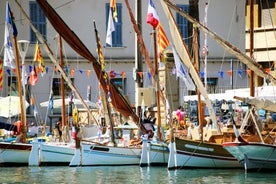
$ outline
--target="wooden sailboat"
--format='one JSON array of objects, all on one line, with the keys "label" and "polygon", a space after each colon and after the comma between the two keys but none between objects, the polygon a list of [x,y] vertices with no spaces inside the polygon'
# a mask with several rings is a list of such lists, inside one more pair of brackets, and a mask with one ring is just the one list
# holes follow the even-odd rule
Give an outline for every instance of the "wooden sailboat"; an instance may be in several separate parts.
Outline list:
[{"label": "wooden sailboat", "polygon": [[[75,152],[75,143],[69,144],[68,142],[64,143],[59,143],[61,142],[56,143],[50,142],[52,143],[43,143],[36,141],[38,140],[33,140],[32,144],[30,144],[29,153],[27,161],[25,164],[27,165],[29,163],[30,166],[47,165],[68,165],[72,158]],[[30,19],[17,0],[16,3],[21,11],[23,15],[29,23],[34,32],[35,32],[38,39],[43,45],[44,48],[53,62],[60,72],[60,73],[69,86],[79,99],[81,103],[87,111],[89,115],[92,119],[92,121],[95,121],[97,123],[86,102],[83,100],[78,91],[67,76],[65,72],[61,66],[59,64],[56,58],[53,56],[52,52],[47,44],[43,38],[43,37],[33,25]]]},{"label": "wooden sailboat", "polygon": [[[155,47],[154,45],[155,51],[155,68],[153,67],[149,57],[149,54],[144,43],[143,38],[139,29],[129,4],[128,0],[125,0],[126,6],[127,6],[130,18],[133,25],[133,28],[136,33],[141,50],[140,50],[145,59],[147,65],[151,74],[153,77],[153,82],[156,87],[157,85],[156,93],[158,110],[158,128],[157,133],[158,141],[154,140],[143,140],[141,158],[140,162],[140,166],[166,165],[168,161],[169,152],[168,145],[163,139],[161,133],[161,127],[160,106],[160,101],[165,104],[165,99],[163,93],[159,90],[158,85],[158,76],[157,51],[156,40],[154,41]],[[156,39],[156,33],[154,29],[154,39]]]},{"label": "wooden sailboat", "polygon": [[[20,133],[21,131],[21,139],[20,143],[2,142],[0,142],[0,166],[8,166],[23,165],[27,165],[29,156],[32,146],[31,144],[27,144],[26,141],[26,118],[25,111],[24,107],[25,107],[23,95],[22,90],[22,86],[20,70],[19,54],[17,42],[17,31],[13,30],[13,43],[15,50],[16,72],[18,93],[20,101],[20,108],[21,112],[20,114],[21,128]],[[7,1],[6,6],[6,14],[7,18],[13,19],[13,16],[8,3]],[[6,21],[6,26],[8,26],[7,23]],[[14,24],[13,22],[10,24]],[[15,28],[15,25],[11,25],[14,26]]]},{"label": "wooden sailboat", "polygon": [[[115,140],[114,131],[114,123],[111,116],[111,108],[109,103],[108,95],[106,93],[104,97],[106,107],[108,114],[110,127],[110,131],[111,135],[107,135],[108,140],[111,136],[111,141],[105,143],[88,142],[84,140],[81,141],[80,149],[76,149],[76,153],[70,163],[70,166],[98,166],[121,165],[138,165],[140,160],[141,149],[138,144],[138,146],[128,146],[123,144],[119,145]],[[95,22],[94,23],[95,35],[97,42],[97,46],[99,62],[102,66],[101,70],[104,71],[104,59],[102,54],[102,50],[98,33]],[[132,131],[129,128],[128,131]],[[105,133],[109,134],[109,131]],[[123,133],[124,135],[124,130]]]},{"label": "wooden sailboat", "polygon": [[218,126],[212,106],[205,89],[199,77],[197,72],[192,64],[190,55],[187,49],[182,40],[168,5],[169,4],[179,12],[184,12],[168,1],[164,0],[165,1],[161,1],[162,6],[167,16],[175,48],[181,59],[188,68],[193,79],[198,89],[204,98],[210,114],[212,121],[216,126],[216,135],[211,136],[209,140],[205,142],[201,140],[200,136],[198,136],[198,140],[192,140],[187,138],[175,137],[171,142],[169,147],[170,149],[170,153],[168,165],[168,169],[185,168],[236,168],[240,166],[237,160],[228,152],[222,147],[221,141],[225,141],[225,138],[221,131],[219,126]]},{"label": "wooden sailboat", "polygon": [[[250,80],[250,94],[251,98],[244,98],[236,97],[236,99],[243,101],[251,106],[244,118],[242,126],[237,134],[238,141],[234,142],[228,142],[223,144],[224,148],[230,152],[234,157],[238,159],[241,164],[243,164],[245,171],[251,171],[276,170],[276,146],[275,141],[276,139],[274,129],[275,131],[276,126],[268,128],[263,127],[263,132],[261,132],[261,126],[257,116],[255,114],[256,109],[260,109],[267,110],[271,112],[275,112],[275,103],[270,101],[271,100],[254,98],[254,94],[255,90],[254,85],[254,73],[255,72],[251,71]],[[253,59],[254,39],[254,1],[250,0],[250,55]],[[251,134],[245,134],[246,128],[251,126],[252,126],[256,129],[251,132],[247,131]]]},{"label": "wooden sailboat", "polygon": [[[63,136],[58,139],[61,140],[57,142],[55,141],[56,140],[43,143],[38,143],[36,142],[32,143],[36,146],[33,146],[32,153],[29,159],[29,165],[32,166],[38,165],[41,166],[68,166],[75,152],[75,143],[69,134],[69,126],[66,121],[65,99],[64,84],[64,79],[62,76],[61,81],[61,97],[62,103],[61,110],[62,108],[61,120],[62,121],[58,123],[61,123],[63,128],[62,132]],[[60,65],[63,69],[62,39],[59,35],[60,61]],[[37,152],[39,157],[38,160],[39,163],[35,162],[37,159],[32,158],[37,156],[36,154]],[[39,152],[38,154],[37,147],[39,147]],[[65,138],[66,140],[62,139]]]}]

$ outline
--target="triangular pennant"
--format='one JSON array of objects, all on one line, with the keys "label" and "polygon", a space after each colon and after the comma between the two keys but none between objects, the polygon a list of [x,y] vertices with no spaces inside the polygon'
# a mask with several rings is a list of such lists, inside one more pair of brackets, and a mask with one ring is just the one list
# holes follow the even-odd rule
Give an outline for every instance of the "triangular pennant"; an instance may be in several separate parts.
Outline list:
[{"label": "triangular pennant", "polygon": [[143,72],[138,72],[139,77],[142,79],[143,77]]},{"label": "triangular pennant", "polygon": [[266,73],[270,74],[271,70],[270,68],[266,68],[265,71]]},{"label": "triangular pennant", "polygon": [[232,70],[228,70],[227,73],[231,78],[232,76]]},{"label": "triangular pennant", "polygon": [[87,70],[87,74],[88,78],[90,78],[91,72],[91,70]]}]

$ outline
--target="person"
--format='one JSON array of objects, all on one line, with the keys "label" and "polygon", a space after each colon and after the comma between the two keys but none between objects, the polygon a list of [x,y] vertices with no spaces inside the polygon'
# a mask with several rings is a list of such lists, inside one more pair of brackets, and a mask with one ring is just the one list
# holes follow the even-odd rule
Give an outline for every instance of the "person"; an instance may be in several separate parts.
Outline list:
[{"label": "person", "polygon": [[57,129],[59,134],[59,138],[61,139],[62,135],[62,124],[61,120],[63,119],[59,118],[59,120],[56,124],[55,128]]},{"label": "person", "polygon": [[182,106],[179,106],[176,112],[176,116],[179,123],[183,120],[184,120],[184,111]]},{"label": "person", "polygon": [[152,116],[150,111],[145,111],[144,114],[144,120],[142,122],[143,126],[144,126],[147,132],[147,137],[149,138],[153,138],[155,129],[154,126],[156,119],[156,118]]}]

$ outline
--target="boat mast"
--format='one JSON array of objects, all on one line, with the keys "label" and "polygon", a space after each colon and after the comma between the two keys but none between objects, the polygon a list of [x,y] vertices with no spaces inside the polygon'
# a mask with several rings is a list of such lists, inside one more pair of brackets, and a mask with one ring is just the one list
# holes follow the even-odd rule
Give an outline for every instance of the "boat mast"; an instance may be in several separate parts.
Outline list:
[{"label": "boat mast", "polygon": [[164,141],[162,140],[161,131],[161,122],[160,101],[160,97],[159,93],[160,93],[159,74],[159,69],[158,58],[157,45],[156,32],[156,28],[153,28],[154,46],[154,56],[155,74],[155,78],[156,84],[155,82],[156,88],[155,87],[156,92],[156,96],[157,110],[157,119],[158,123],[157,126],[157,130],[158,140],[160,141]]},{"label": "boat mast", "polygon": [[[250,0],[250,56],[253,61],[254,59],[254,54],[253,56],[254,52],[254,0]],[[254,71],[252,70],[250,70],[250,96],[254,97],[255,96],[255,92],[254,75]]]},{"label": "boat mast", "polygon": [[[193,55],[195,69],[199,76],[199,68],[198,45],[198,28],[194,26],[193,27],[193,43],[194,49],[193,47],[194,53],[194,57]],[[199,89],[197,89],[198,108],[198,120],[200,128],[200,134],[203,135],[203,117],[204,117],[202,113],[202,107],[203,103],[201,101],[201,94]],[[202,142],[203,140],[203,136],[201,136]]]},{"label": "boat mast", "polygon": [[[135,85],[136,91],[136,96],[135,94],[136,100],[136,114],[140,117],[141,117],[140,114],[142,113],[141,106],[139,106],[138,101],[138,97],[142,94],[138,94],[138,88],[144,87],[143,86],[143,81],[144,80],[140,79],[140,75],[138,75],[138,72],[142,72],[143,70],[143,66],[142,55],[139,48],[138,36],[135,33],[135,64],[136,78],[135,82],[136,86]],[[141,0],[135,0],[135,10],[136,8],[135,14],[135,18],[137,21],[137,27],[141,32],[142,28],[141,17],[142,17],[141,12],[142,3]]]},{"label": "boat mast", "polygon": [[[115,147],[116,145],[117,147],[116,141],[115,143],[114,123],[112,119],[112,115],[111,113],[109,96],[105,94],[104,95],[106,103],[106,107],[108,112],[109,122],[111,130],[111,140]],[[102,49],[100,43],[100,41],[95,21],[93,21],[94,28],[97,45],[97,48],[99,64],[100,62],[102,66],[102,68],[100,69],[104,70],[103,66],[104,64],[102,60],[101,62],[101,59],[104,60],[103,56],[101,56]],[[105,80],[108,80],[108,83],[110,83],[110,79],[109,78]],[[108,91],[109,94],[111,92]]]},{"label": "boat mast", "polygon": [[17,38],[14,34],[13,38],[15,50],[16,58],[16,69],[17,83],[18,93],[20,101],[21,118],[22,128],[21,126],[22,138],[22,143],[26,143],[26,117],[24,108],[24,104],[22,103],[26,103],[23,101],[22,84],[20,71],[19,54],[17,42]]},{"label": "boat mast", "polygon": [[[207,33],[204,33],[204,44],[203,49],[204,63],[205,67],[204,65],[204,82],[206,90],[207,90],[207,57],[208,53],[207,42]],[[204,22],[204,26],[207,27],[207,16],[208,4],[209,3],[205,2],[205,9]]]},{"label": "boat mast", "polygon": [[[62,125],[63,127],[66,126],[65,117],[66,117],[65,112],[65,96],[64,83],[64,79],[65,78],[61,77],[61,92],[62,108]],[[60,54],[60,67],[63,68],[63,55],[62,48],[63,50],[62,39],[60,35],[59,34],[59,38]]]}]

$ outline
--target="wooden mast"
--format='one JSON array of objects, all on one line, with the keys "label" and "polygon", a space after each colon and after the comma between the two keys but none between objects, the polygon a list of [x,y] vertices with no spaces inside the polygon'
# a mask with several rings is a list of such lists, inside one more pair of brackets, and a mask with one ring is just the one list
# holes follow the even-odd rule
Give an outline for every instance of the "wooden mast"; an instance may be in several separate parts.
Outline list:
[{"label": "wooden mast", "polygon": [[[111,114],[109,95],[108,97],[109,93],[108,95],[104,94],[106,105],[107,110],[109,119],[109,122],[111,130],[111,140],[114,146],[116,147],[117,146],[117,142],[116,144],[115,138],[114,123],[112,119],[112,114]],[[104,60],[104,58],[102,54],[101,56],[102,49],[100,43],[100,41],[95,21],[93,21],[94,28],[96,40],[98,56],[99,60],[98,58],[100,65],[101,63],[102,68],[100,69],[104,70],[104,64],[103,62],[105,61],[101,61],[101,59]],[[109,77],[108,79],[105,79],[110,83]]]},{"label": "wooden mast", "polygon": [[[199,62],[198,51],[198,32],[197,27],[193,26],[193,33],[194,37],[193,35],[194,56],[194,63],[195,69],[198,73],[199,76],[199,64],[198,60]],[[202,112],[201,114],[202,110],[201,94],[199,89],[197,89],[198,108],[198,120],[200,128],[200,134],[203,135],[203,123],[202,119],[203,121]],[[203,136],[201,136],[201,140],[203,141]]]},{"label": "wooden mast", "polygon": [[14,44],[15,48],[16,60],[16,69],[17,83],[18,93],[20,101],[20,108],[21,112],[20,117],[21,115],[21,120],[22,126],[20,131],[22,132],[22,143],[26,143],[26,117],[24,108],[24,104],[22,103],[26,103],[23,101],[22,84],[20,70],[19,54],[17,42],[17,37],[15,36],[13,36]]},{"label": "wooden mast", "polygon": [[[253,61],[254,59],[254,55],[253,57],[254,51],[254,0],[250,0],[250,56]],[[250,82],[249,80],[250,88],[250,96],[254,97],[255,96],[255,92],[254,75],[254,71],[252,70],[250,70]]]},{"label": "wooden mast", "polygon": [[[62,108],[62,126],[65,127],[66,125],[65,118],[66,120],[65,105],[65,96],[64,83],[64,79],[65,78],[61,77],[61,92]],[[59,36],[60,55],[60,67],[63,68],[63,54],[62,50],[63,48],[62,43],[62,39],[60,35]]]},{"label": "wooden mast", "polygon": [[156,34],[156,30],[154,27],[153,31],[154,43],[154,56],[155,74],[155,78],[156,84],[155,82],[156,88],[155,87],[156,92],[156,96],[157,110],[157,131],[158,139],[159,141],[163,141],[161,134],[161,120],[160,101],[160,97],[159,93],[160,93],[159,74],[159,67],[158,60],[157,43]]}]

